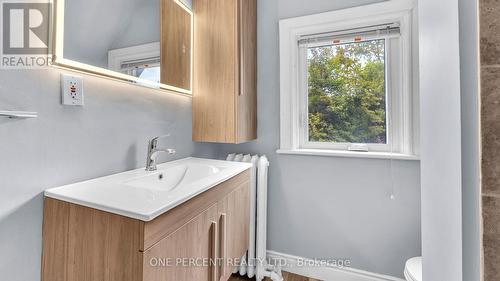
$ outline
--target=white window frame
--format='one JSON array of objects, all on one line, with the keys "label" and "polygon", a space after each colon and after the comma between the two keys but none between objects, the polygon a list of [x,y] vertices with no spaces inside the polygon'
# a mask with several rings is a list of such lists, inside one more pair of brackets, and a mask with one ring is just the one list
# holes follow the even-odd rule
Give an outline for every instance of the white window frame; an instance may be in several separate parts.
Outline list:
[{"label": "white window frame", "polygon": [[[392,0],[386,2],[290,19],[280,20],[280,111],[281,115],[280,130],[280,147],[278,153],[376,158],[392,158],[412,160],[418,160],[418,124],[416,124],[418,108],[415,72],[414,61],[416,45],[413,28],[413,12],[414,2],[410,0]],[[388,106],[387,123],[390,144],[368,144],[359,146],[345,143],[325,143],[309,142],[308,135],[308,126],[307,81],[304,81],[304,67],[307,63],[303,51],[299,46],[299,40],[304,36],[366,27],[390,23],[399,23],[400,29],[399,50],[398,59],[390,56],[386,59],[386,68],[393,73],[387,75],[387,102]],[[366,149],[369,152],[351,151],[350,147]],[[393,92],[403,93],[399,95],[389,93],[390,89],[398,89]],[[386,41],[386,49],[390,49],[392,44]],[[391,81],[389,77],[399,77]],[[395,75],[398,71],[402,75]]]},{"label": "white window frame", "polygon": [[116,49],[108,50],[108,69],[119,72],[123,70],[121,67],[123,62],[128,61],[156,57],[160,58],[160,42],[152,42],[154,43],[149,43],[135,46]]}]

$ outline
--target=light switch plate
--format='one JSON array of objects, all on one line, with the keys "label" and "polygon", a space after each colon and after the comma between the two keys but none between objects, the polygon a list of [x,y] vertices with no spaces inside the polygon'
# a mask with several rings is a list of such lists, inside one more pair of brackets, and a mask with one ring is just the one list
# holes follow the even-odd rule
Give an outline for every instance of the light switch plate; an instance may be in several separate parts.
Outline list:
[{"label": "light switch plate", "polygon": [[66,105],[77,106],[84,106],[83,82],[83,78],[79,76],[75,76],[66,74],[61,74],[61,84],[62,104]]}]

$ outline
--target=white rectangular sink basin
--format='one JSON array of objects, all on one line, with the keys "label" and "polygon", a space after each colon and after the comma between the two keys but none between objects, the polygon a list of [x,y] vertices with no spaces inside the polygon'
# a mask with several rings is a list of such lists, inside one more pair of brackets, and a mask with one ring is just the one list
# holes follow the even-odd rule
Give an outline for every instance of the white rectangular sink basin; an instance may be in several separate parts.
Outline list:
[{"label": "white rectangular sink basin", "polygon": [[224,167],[220,167],[208,164],[194,163],[187,163],[183,164],[179,164],[171,167],[166,167],[150,174],[139,176],[123,182],[125,186],[162,191],[172,191],[175,189],[197,181],[214,175],[226,168]]},{"label": "white rectangular sink basin", "polygon": [[158,165],[157,171],[151,172],[147,171],[143,168],[113,175],[46,190],[44,196],[64,201],[145,221],[150,221],[167,211],[250,168],[252,164],[197,158],[187,158]]}]

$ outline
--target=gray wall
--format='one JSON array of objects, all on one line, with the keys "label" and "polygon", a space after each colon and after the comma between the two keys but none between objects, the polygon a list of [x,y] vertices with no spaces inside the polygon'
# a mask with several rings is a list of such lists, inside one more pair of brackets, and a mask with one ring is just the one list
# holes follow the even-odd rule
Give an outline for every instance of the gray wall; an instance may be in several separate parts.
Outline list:
[{"label": "gray wall", "polygon": [[144,166],[147,141],[150,137],[170,133],[175,136],[168,145],[177,148],[176,159],[194,154],[208,156],[201,147],[191,142],[191,99],[110,80],[86,76],[84,81],[85,107],[65,107],[60,104],[59,70],[28,70],[12,71],[0,70],[0,110],[37,110],[40,118],[27,120],[16,120],[0,119],[0,279],[8,281],[37,281],[40,277],[41,234],[42,218],[42,191],[47,188],[93,178]]},{"label": "gray wall", "polygon": [[463,277],[462,242],[462,184],[461,109],[459,27],[459,21],[458,0],[419,0],[420,91],[421,157],[422,232],[423,274],[422,279],[428,281],[437,281],[448,280],[461,281]]},{"label": "gray wall", "polygon": [[[211,151],[218,151],[219,158],[232,151],[266,153],[271,159],[269,218],[269,249],[307,257],[346,257],[352,259],[354,267],[366,270],[400,276],[406,258],[420,254],[420,209],[419,162],[395,161],[393,165],[398,193],[395,201],[390,200],[390,161],[374,160],[276,155],[279,142],[279,104],[278,19],[370,3],[370,1],[281,0],[277,1],[259,0],[258,20],[259,42],[259,140],[245,145],[197,145],[190,142],[191,126],[190,99],[103,79],[85,76],[86,107],[80,108],[62,107],[59,101],[59,70],[21,71],[0,71],[0,109],[36,110],[41,114],[38,119],[21,121],[0,119],[0,271],[1,280],[18,281],[38,281],[40,272],[42,199],[40,194],[45,188],[83,180],[143,166],[146,140],[153,136],[173,131],[176,137],[174,145],[182,157],[192,154],[211,157]],[[476,47],[472,37],[475,33],[475,12],[472,1],[460,0],[461,8],[462,97],[464,172],[464,280],[476,281],[479,271],[477,176],[477,116],[475,79]]]},{"label": "gray wall", "polygon": [[[64,58],[74,60],[101,67],[108,68],[108,50],[127,47],[160,41],[160,7],[159,0],[108,0],[104,1],[98,0],[65,0]],[[72,17],[75,13],[80,16]]]},{"label": "gray wall", "polygon": [[405,262],[408,258],[420,255],[420,212],[419,161],[392,161],[394,181],[398,194],[395,200],[390,200],[391,186],[391,161],[383,160],[304,156],[276,155],[279,144],[279,63],[278,19],[310,14],[371,3],[377,1],[357,0],[332,1],[316,0],[282,0],[276,1],[258,0],[258,97],[259,139],[251,143],[237,146],[227,145],[220,147],[219,158],[230,152],[247,152],[267,154],[271,162],[269,185],[269,200],[268,249],[288,254],[311,258],[350,258],[354,268],[401,277]]},{"label": "gray wall", "polygon": [[461,67],[462,115],[462,174],[463,242],[463,280],[472,281],[480,281],[480,202],[479,155],[479,140],[478,77],[478,52],[477,43],[478,37],[477,30],[478,26],[477,21],[477,1],[465,0],[459,0],[460,23]]},{"label": "gray wall", "polygon": [[160,42],[160,0],[133,0],[139,2],[132,13],[132,17],[129,18],[126,26],[114,33],[113,41],[110,49],[114,49],[134,46],[154,42]]}]

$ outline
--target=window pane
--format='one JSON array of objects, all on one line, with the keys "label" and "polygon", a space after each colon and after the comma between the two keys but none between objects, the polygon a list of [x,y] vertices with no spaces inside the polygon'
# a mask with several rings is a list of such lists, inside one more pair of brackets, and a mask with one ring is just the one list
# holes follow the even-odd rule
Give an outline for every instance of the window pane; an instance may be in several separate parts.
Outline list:
[{"label": "window pane", "polygon": [[156,67],[149,67],[143,68],[141,74],[140,72],[139,78],[140,78],[158,83],[160,83],[160,67],[158,66],[154,66]]},{"label": "window pane", "polygon": [[385,81],[385,40],[376,40],[334,45],[308,48],[308,71],[309,141],[314,142],[387,144],[386,100]]}]

